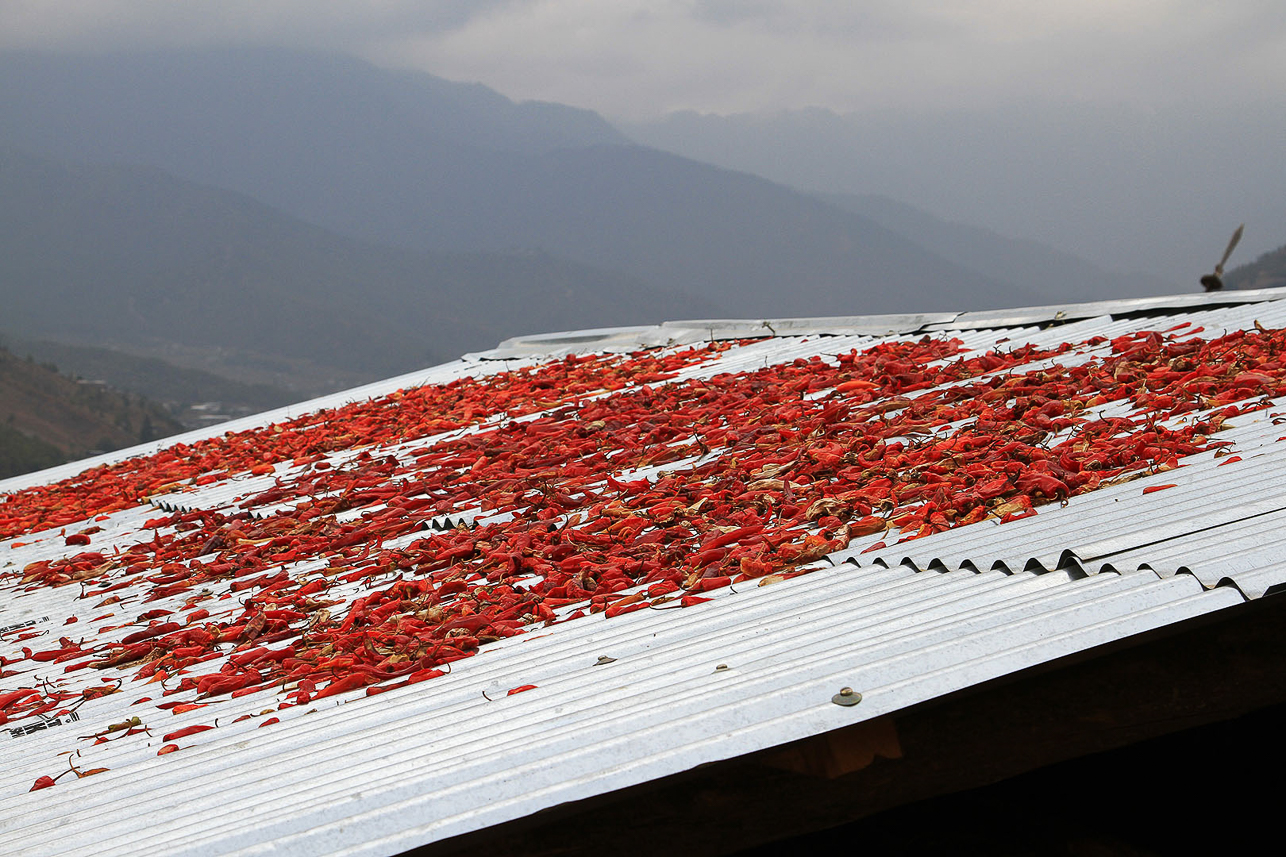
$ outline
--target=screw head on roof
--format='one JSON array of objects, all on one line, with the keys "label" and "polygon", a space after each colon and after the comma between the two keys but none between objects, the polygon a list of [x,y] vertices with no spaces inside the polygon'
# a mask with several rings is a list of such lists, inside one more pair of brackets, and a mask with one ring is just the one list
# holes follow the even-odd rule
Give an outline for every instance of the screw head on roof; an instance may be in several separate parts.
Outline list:
[{"label": "screw head on roof", "polygon": [[728,670],[729,668],[727,664],[721,664],[716,665],[715,672]]},{"label": "screw head on roof", "polygon": [[600,665],[604,665],[612,663],[616,661],[616,659],[605,655],[600,655],[595,664],[596,666]]},{"label": "screw head on roof", "polygon": [[844,687],[838,693],[833,696],[831,701],[835,704],[843,706],[852,706],[856,705],[861,701],[862,697],[860,693],[855,691],[850,687]]}]

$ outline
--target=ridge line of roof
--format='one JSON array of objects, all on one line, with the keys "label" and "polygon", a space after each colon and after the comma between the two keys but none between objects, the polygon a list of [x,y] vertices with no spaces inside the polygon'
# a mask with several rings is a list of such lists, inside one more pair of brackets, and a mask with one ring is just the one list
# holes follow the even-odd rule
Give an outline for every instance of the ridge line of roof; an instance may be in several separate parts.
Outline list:
[{"label": "ridge line of roof", "polygon": [[554,350],[565,354],[585,351],[626,350],[699,343],[715,340],[766,336],[835,334],[902,335],[940,330],[981,329],[1053,323],[1103,316],[1124,315],[1167,309],[1181,309],[1273,301],[1286,299],[1286,288],[1264,289],[1158,296],[992,310],[859,315],[826,317],[674,320],[657,324],[543,333],[511,337],[490,350],[465,355],[476,360],[499,360],[528,357]]}]

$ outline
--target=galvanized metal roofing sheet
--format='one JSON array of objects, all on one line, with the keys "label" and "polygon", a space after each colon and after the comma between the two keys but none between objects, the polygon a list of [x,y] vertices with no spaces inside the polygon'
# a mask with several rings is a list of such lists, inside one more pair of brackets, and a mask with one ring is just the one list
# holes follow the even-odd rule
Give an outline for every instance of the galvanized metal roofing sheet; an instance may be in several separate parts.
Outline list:
[{"label": "galvanized metal roofing sheet", "polygon": [[[113,770],[57,789],[9,799],[0,833],[7,854],[253,854],[266,847],[283,854],[388,854],[536,811],[864,720],[1066,654],[1240,603],[1234,589],[1207,591],[1191,579],[1109,574],[1079,581],[1063,574],[922,574],[838,569],[727,597],[701,611],[632,614],[610,622],[576,621],[539,636],[513,638],[433,683],[296,715],[260,732],[252,719],[168,759],[145,747],[93,759]],[[831,697],[846,685],[862,693],[862,703],[852,708],[831,704]],[[6,786],[26,785],[17,778],[11,750]],[[509,698],[504,690],[525,684],[537,688]],[[617,660],[596,667],[600,654]],[[120,812],[125,801],[139,814]]]},{"label": "galvanized metal roofing sheet", "polygon": [[[904,533],[871,532],[812,564],[780,564],[776,574],[669,594],[637,578],[590,607],[588,594],[557,599],[544,626],[530,616],[429,680],[328,694],[257,661],[323,628],[364,621],[363,600],[401,580],[480,597],[504,584],[533,593],[558,572],[513,561],[510,572],[449,577],[397,564],[427,538],[477,540],[476,533],[604,532],[638,513],[607,502],[674,484],[700,485],[738,457],[768,456],[772,444],[747,449],[686,424],[647,448],[655,461],[608,454],[578,477],[576,458],[530,468],[513,497],[478,488],[463,452],[521,440],[539,462],[541,438],[556,428],[591,450],[591,408],[684,387],[698,400],[834,370],[845,358],[926,336],[961,343],[927,368],[1026,346],[1072,349],[1013,360],[975,378],[1033,377],[1048,368],[1095,365],[1112,351],[1103,339],[1167,330],[1172,342],[1286,325],[1282,293],[1240,293],[1235,298],[1190,296],[994,314],[675,324],[522,338],[493,352],[235,424],[242,431],[412,387],[535,367],[555,373],[570,354],[648,352],[675,357],[674,370],[574,393],[569,375],[549,401],[529,391],[527,404],[410,439],[385,431],[377,441],[278,460],[275,466],[145,495],[145,503],[1,540],[0,699],[19,693],[0,734],[0,852],[17,854],[391,854],[556,806],[860,722],[1099,645],[1229,608],[1286,586],[1286,562],[1275,525],[1286,516],[1286,462],[1276,401],[1249,400],[1215,437],[1232,445],[1183,457],[1176,468],[1080,494],[1003,525],[987,520],[882,548],[875,544]],[[196,627],[230,635],[225,642],[178,642],[202,653],[163,679],[118,656],[140,639],[179,638]],[[310,519],[330,527],[338,545],[320,553],[253,535],[288,521],[296,533]],[[743,477],[782,503],[808,488],[770,463]],[[883,420],[963,385],[968,377],[912,390],[878,418]],[[83,463],[0,484],[15,493],[81,473]],[[721,562],[708,533],[738,534],[735,524],[708,531],[679,562]],[[969,418],[918,429],[918,438],[951,438],[974,425]],[[266,625],[273,593],[307,590],[324,601],[294,600]],[[819,410],[837,394],[827,386],[799,393],[799,407]],[[1085,411],[1108,417],[1147,415],[1118,400]],[[330,670],[337,685],[369,653],[358,648]],[[233,693],[208,690],[257,668],[266,674]],[[794,525],[814,551],[827,527],[812,519]],[[162,547],[197,539],[179,562],[161,562]],[[1229,400],[1173,418],[1178,427],[1234,403]],[[47,577],[69,558],[95,556],[62,577]],[[831,702],[843,686],[863,695],[855,707]],[[63,771],[57,785],[29,793],[34,779]],[[98,462],[118,461],[197,436],[186,436]],[[725,345],[689,355],[682,346],[713,340]],[[435,603],[456,611],[465,596],[448,593]],[[603,365],[630,368],[646,358],[622,356]],[[257,562],[239,560],[271,545],[276,552]],[[358,408],[334,419],[373,419]],[[441,624],[434,640],[460,639]],[[762,411],[741,411],[752,427]]]},{"label": "galvanized metal roofing sheet", "polygon": [[1286,403],[1278,402],[1263,410],[1236,418],[1233,426],[1219,436],[1231,446],[1182,459],[1178,469],[1164,471],[1069,499],[1061,507],[1045,509],[1035,516],[998,527],[991,521],[871,551],[866,544],[832,555],[832,560],[885,565],[908,564],[919,569],[975,567],[1015,570],[1076,565],[1092,574],[1105,567],[1131,571],[1144,566],[1166,576],[1182,570],[1193,573],[1208,587],[1226,580],[1241,587],[1241,575],[1254,574],[1256,583],[1245,582],[1256,596],[1286,580],[1265,567],[1267,560],[1286,560],[1286,532],[1277,525],[1286,518],[1286,449],[1282,449]]}]

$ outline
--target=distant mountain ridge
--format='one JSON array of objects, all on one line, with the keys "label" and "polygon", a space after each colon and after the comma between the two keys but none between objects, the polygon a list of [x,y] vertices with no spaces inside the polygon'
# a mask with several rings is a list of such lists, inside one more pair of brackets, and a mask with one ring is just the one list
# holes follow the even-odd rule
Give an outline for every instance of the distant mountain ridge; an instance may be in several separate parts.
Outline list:
[{"label": "distant mountain ridge", "polygon": [[863,215],[952,262],[998,280],[1031,289],[1052,303],[1115,299],[1135,296],[1159,290],[1162,286],[1155,279],[1106,271],[1078,257],[1030,240],[1005,237],[985,228],[951,221],[882,195],[817,194],[823,199],[837,206]]},{"label": "distant mountain ridge", "polygon": [[1187,291],[1223,249],[1227,232],[1240,221],[1249,227],[1241,252],[1257,254],[1272,249],[1265,239],[1274,224],[1286,223],[1286,171],[1281,168],[1281,140],[1286,137],[1285,89],[1270,98],[1242,100],[1241,92],[1199,118],[1180,99],[1162,103],[1102,102],[1053,91],[1025,101],[930,109],[872,108],[843,113],[817,107],[716,114],[679,111],[651,121],[616,123],[634,141],[724,167],[748,171],[810,192],[883,194],[946,218],[988,226],[1003,235],[1027,237],[1070,252],[1106,270],[1130,275],[1143,288],[1135,296]]},{"label": "distant mountain ridge", "polygon": [[[0,90],[5,108],[0,124],[8,137],[20,136],[52,154],[76,159],[91,145],[105,160],[154,164],[174,173],[197,157],[205,158],[205,180],[212,183],[260,141],[291,145],[293,155],[304,160],[330,150],[361,151],[364,139],[384,137],[390,148],[417,143],[427,137],[457,145],[503,151],[537,152],[604,143],[630,143],[629,139],[593,111],[547,102],[514,102],[482,84],[450,81],[421,72],[386,70],[345,55],[245,48],[84,56],[0,51]],[[78,124],[102,133],[92,141],[63,134]],[[239,147],[232,132],[248,132]]]},{"label": "distant mountain ridge", "polygon": [[446,360],[520,333],[659,321],[672,316],[703,316],[718,312],[710,303],[649,287],[629,277],[540,254],[423,254],[350,239],[295,219],[240,194],[181,181],[154,168],[63,163],[0,146],[0,298],[5,310],[0,330],[27,339],[45,338],[159,354],[171,346],[231,354],[240,362],[306,361],[340,371],[334,388]]},{"label": "distant mountain ridge", "polygon": [[516,104],[480,86],[451,83],[424,74],[388,71],[340,57],[244,50],[86,58],[0,54],[0,141],[58,158],[148,164],[190,181],[236,190],[311,223],[360,239],[422,251],[536,250],[637,278],[654,288],[674,290],[742,315],[803,315],[977,308],[1032,303],[1036,293],[954,264],[870,220],[772,182],[630,144],[597,115],[554,105]]},{"label": "distant mountain ridge", "polygon": [[1231,289],[1286,288],[1286,244],[1268,253],[1263,254],[1253,262],[1233,269],[1224,277],[1225,287]]}]

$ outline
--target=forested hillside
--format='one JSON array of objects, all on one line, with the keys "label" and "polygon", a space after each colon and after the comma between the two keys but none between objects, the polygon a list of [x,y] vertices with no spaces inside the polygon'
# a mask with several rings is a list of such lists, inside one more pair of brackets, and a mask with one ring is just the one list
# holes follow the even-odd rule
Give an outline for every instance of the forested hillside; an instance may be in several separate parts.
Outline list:
[{"label": "forested hillside", "polygon": [[1286,244],[1259,257],[1255,262],[1235,268],[1225,276],[1225,287],[1232,289],[1248,289],[1286,287]]},{"label": "forested hillside", "polygon": [[60,374],[55,366],[17,357],[6,349],[0,347],[0,479],[95,453],[112,450],[176,433],[182,429],[163,408],[140,397],[123,394],[100,383],[87,382]]},{"label": "forested hillside", "polygon": [[145,357],[110,348],[74,345],[47,340],[26,340],[0,332],[0,345],[6,345],[15,353],[33,356],[36,361],[56,364],[64,373],[104,382],[115,389],[147,398],[165,407],[170,414],[188,429],[207,425],[221,417],[233,418],[259,412],[291,403],[304,397],[308,391],[301,389],[289,390],[278,385],[241,383],[211,372],[188,368],[154,357]]}]

